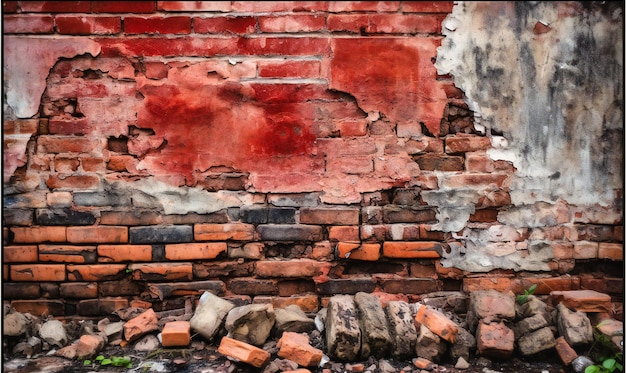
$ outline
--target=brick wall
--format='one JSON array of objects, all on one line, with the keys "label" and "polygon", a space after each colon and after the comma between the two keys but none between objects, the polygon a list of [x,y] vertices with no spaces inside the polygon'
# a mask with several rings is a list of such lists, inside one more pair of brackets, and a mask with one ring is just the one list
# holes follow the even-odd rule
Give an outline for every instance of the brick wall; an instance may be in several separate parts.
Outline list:
[{"label": "brick wall", "polygon": [[[555,290],[592,289],[611,294],[619,304],[623,290],[623,225],[620,189],[614,206],[572,205],[563,200],[513,203],[509,184],[517,169],[512,162],[489,158],[495,137],[475,129],[473,116],[451,76],[438,75],[433,63],[442,40],[441,23],[452,10],[453,2],[222,2],[4,1],[5,79],[34,90],[8,87],[20,99],[5,98],[4,136],[3,255],[3,299],[20,311],[38,314],[96,316],[129,306],[149,306],[161,311],[182,308],[204,290],[246,302],[272,302],[279,307],[294,303],[313,313],[335,293],[378,292],[392,298],[415,300],[423,293],[494,288],[519,293],[536,283],[538,295]],[[468,247],[489,261],[484,270],[469,270],[458,264]]]}]

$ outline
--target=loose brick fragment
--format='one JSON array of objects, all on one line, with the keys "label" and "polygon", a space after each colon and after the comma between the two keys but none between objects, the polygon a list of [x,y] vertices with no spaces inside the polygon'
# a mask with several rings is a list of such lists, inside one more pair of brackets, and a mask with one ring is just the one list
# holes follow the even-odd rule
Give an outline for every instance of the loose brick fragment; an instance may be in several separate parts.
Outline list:
[{"label": "loose brick fragment", "polygon": [[165,324],[162,331],[162,347],[184,347],[189,345],[191,340],[190,327],[190,323],[187,321],[173,321]]},{"label": "loose brick fragment", "polygon": [[429,306],[424,305],[420,305],[415,317],[416,322],[426,326],[434,333],[450,343],[454,343],[458,332],[458,326],[451,320],[442,313]]},{"label": "loose brick fragment", "polygon": [[562,304],[568,308],[583,312],[610,312],[612,308],[610,295],[591,290],[574,290],[570,291],[554,291],[550,292],[550,300],[553,305]]},{"label": "loose brick fragment", "polygon": [[563,364],[567,366],[571,364],[572,361],[578,357],[577,353],[566,341],[564,336],[561,336],[556,339],[556,350]]},{"label": "loose brick fragment", "polygon": [[318,366],[323,356],[323,352],[320,350],[310,345],[308,336],[305,334],[293,332],[284,332],[277,343],[277,347],[279,348],[278,356],[294,361],[302,366]]},{"label": "loose brick fragment", "polygon": [[133,318],[124,324],[124,336],[125,340],[131,342],[148,333],[153,331],[158,330],[158,318],[156,314],[153,309],[148,309],[148,310],[137,316]]},{"label": "loose brick fragment", "polygon": [[218,348],[218,352],[224,355],[235,359],[244,363],[249,364],[257,368],[260,368],[267,364],[270,358],[270,353],[252,345],[227,337],[223,337]]}]

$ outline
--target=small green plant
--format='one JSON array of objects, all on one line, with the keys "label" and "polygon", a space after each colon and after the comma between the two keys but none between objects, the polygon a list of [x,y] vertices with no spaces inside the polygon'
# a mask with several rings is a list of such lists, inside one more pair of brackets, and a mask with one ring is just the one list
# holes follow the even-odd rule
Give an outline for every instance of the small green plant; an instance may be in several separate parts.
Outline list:
[{"label": "small green plant", "polygon": [[[588,352],[595,360],[601,363],[588,366],[585,370],[585,373],[610,373],[623,372],[623,364],[624,362],[623,353],[618,351],[611,340],[609,336],[601,332],[600,329],[604,322],[604,321],[595,326],[593,333],[594,341]],[[621,335],[621,331],[616,334]]]},{"label": "small green plant", "polygon": [[532,295],[535,291],[537,287],[537,284],[532,284],[528,289],[524,290],[524,294],[520,295],[519,294],[516,298],[516,301],[520,304],[524,304],[527,300],[529,295]]},{"label": "small green plant", "polygon": [[603,359],[601,364],[597,364],[591,365],[586,368],[584,372],[587,373],[606,373],[623,372],[623,353],[618,353],[611,357]]},{"label": "small green plant", "polygon": [[[102,355],[98,355],[94,360],[93,364],[98,364],[102,366],[111,365],[117,367],[133,368],[130,357],[122,357],[114,356],[107,358]],[[92,364],[92,361],[88,359],[84,360],[84,365],[87,366]]]}]

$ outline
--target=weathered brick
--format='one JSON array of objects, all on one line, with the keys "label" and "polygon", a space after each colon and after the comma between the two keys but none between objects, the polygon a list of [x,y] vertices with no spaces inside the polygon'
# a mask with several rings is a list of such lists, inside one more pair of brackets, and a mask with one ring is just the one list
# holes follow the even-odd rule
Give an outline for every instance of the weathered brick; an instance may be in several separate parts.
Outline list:
[{"label": "weathered brick", "polygon": [[34,316],[60,316],[64,316],[66,311],[66,306],[64,300],[38,299],[34,300],[15,300],[11,301],[11,307],[13,308],[18,312],[25,313],[29,313]]},{"label": "weathered brick", "polygon": [[362,241],[377,241],[381,242],[392,238],[389,231],[389,227],[385,225],[360,225],[360,233]]},{"label": "weathered brick", "polygon": [[366,32],[375,33],[397,33],[408,34],[423,33],[436,34],[440,33],[441,26],[444,16],[440,15],[414,14],[373,14],[369,16],[369,23]]},{"label": "weathered brick", "polygon": [[30,262],[35,263],[38,261],[38,249],[36,245],[10,246],[2,246],[2,258],[4,263],[26,263]]},{"label": "weathered brick", "polygon": [[156,2],[152,1],[136,1],[130,2],[108,1],[91,1],[91,12],[96,13],[153,13],[156,9]]},{"label": "weathered brick", "polygon": [[10,231],[13,235],[13,242],[18,243],[34,243],[57,242],[66,242],[66,227],[10,227]]},{"label": "weathered brick", "polygon": [[578,353],[567,343],[564,336],[559,336],[556,340],[556,344],[555,348],[560,358],[564,365],[569,366],[572,362],[574,360],[578,357]]},{"label": "weathered brick", "polygon": [[408,278],[406,279],[381,279],[380,282],[381,289],[386,292],[396,294],[396,293],[415,294],[424,294],[443,290],[440,283],[434,279],[416,278]]},{"label": "weathered brick", "polygon": [[289,306],[294,305],[298,306],[303,312],[312,313],[316,313],[319,309],[319,303],[318,298],[316,294],[306,294],[308,295],[290,296],[286,297],[268,296],[258,296],[254,297],[253,303],[267,303],[271,304],[276,309],[281,308],[285,308]]},{"label": "weathered brick", "polygon": [[52,189],[68,189],[72,190],[81,189],[98,189],[100,186],[100,177],[93,174],[87,175],[70,175],[64,176],[56,175],[52,175],[47,178],[45,182],[48,187]]},{"label": "weathered brick", "polygon": [[121,17],[94,16],[86,15],[78,16],[70,15],[56,15],[55,20],[58,34],[77,35],[109,35],[121,32]]},{"label": "weathered brick", "polygon": [[437,1],[435,2],[418,1],[414,2],[402,2],[402,12],[409,13],[447,13],[451,12],[453,7],[454,3],[453,1]]},{"label": "weathered brick", "polygon": [[369,16],[362,14],[329,14],[327,18],[327,27],[329,31],[338,31],[347,32],[358,33],[362,30],[365,30],[368,25],[369,21]]},{"label": "weathered brick", "polygon": [[178,16],[158,17],[154,16],[146,17],[131,17],[124,17],[124,32],[127,34],[189,34],[191,31],[191,18],[188,16]]},{"label": "weathered brick", "polygon": [[152,245],[97,245],[98,262],[103,263],[108,263],[112,262],[116,263],[129,261],[130,262],[146,262],[152,260]]},{"label": "weathered brick", "polygon": [[63,264],[16,264],[10,266],[10,277],[12,281],[36,281],[40,282],[49,281],[66,281],[66,266]]},{"label": "weathered brick", "polygon": [[443,249],[440,243],[436,242],[428,241],[402,242],[401,241],[395,242],[388,241],[383,243],[383,256],[390,258],[431,258],[438,259]]},{"label": "weathered brick", "polygon": [[177,260],[214,259],[227,250],[227,246],[225,242],[211,242],[209,243],[195,243],[173,244],[165,245],[165,258],[168,260]]},{"label": "weathered brick", "polygon": [[598,257],[599,243],[595,242],[585,241],[574,242],[573,259],[594,259]]},{"label": "weathered brick", "polygon": [[40,225],[55,225],[59,226],[80,225],[92,225],[96,222],[96,218],[93,212],[81,211],[76,211],[69,208],[64,208],[62,209],[40,209],[36,210],[36,222]]},{"label": "weathered brick", "polygon": [[572,310],[584,312],[611,312],[611,297],[607,294],[606,294],[591,290],[574,290],[572,291],[551,291],[550,294],[549,303],[555,306],[560,303]]},{"label": "weathered brick", "polygon": [[335,241],[354,242],[360,240],[359,233],[360,230],[358,226],[330,226],[329,229],[329,239]]},{"label": "weathered brick", "polygon": [[24,193],[17,195],[9,195],[3,197],[4,209],[25,208],[46,208],[46,198],[45,193],[37,192],[30,192],[28,193]]},{"label": "weathered brick", "polygon": [[218,348],[218,352],[224,355],[253,366],[257,368],[260,368],[267,364],[271,356],[270,353],[252,345],[227,337],[223,337]]},{"label": "weathered brick", "polygon": [[253,271],[253,262],[246,262],[242,263],[238,261],[233,261],[227,262],[221,261],[219,262],[193,263],[193,272],[194,278],[200,278],[233,277],[244,277],[252,275]]},{"label": "weathered brick", "polygon": [[323,295],[346,294],[355,294],[360,291],[370,293],[376,289],[376,282],[371,278],[346,278],[344,279],[333,279],[317,284],[317,290],[319,294]]},{"label": "weathered brick", "polygon": [[37,143],[37,153],[87,153],[89,154],[102,148],[100,140],[91,138],[71,136],[54,136],[47,135],[43,136],[39,136]]},{"label": "weathered brick", "polygon": [[88,299],[79,301],[77,307],[77,314],[85,316],[100,316],[113,314],[116,311],[124,309],[129,307],[129,303],[128,299],[120,297],[108,297],[110,298]]},{"label": "weathered brick", "polygon": [[380,244],[376,243],[342,242],[337,243],[337,253],[338,257],[344,259],[372,261],[377,261],[380,257]]},{"label": "weathered brick", "polygon": [[257,229],[260,237],[262,240],[275,241],[320,241],[323,237],[322,227],[315,225],[307,225],[301,224],[293,225],[278,224],[274,225],[259,225]]},{"label": "weathered brick", "polygon": [[95,246],[58,245],[42,245],[39,246],[39,260],[42,262],[78,263],[96,263],[97,259],[96,250]]},{"label": "weathered brick", "polygon": [[2,295],[3,299],[33,299],[41,297],[40,286],[38,283],[20,282],[8,282],[4,281],[2,284]]},{"label": "weathered brick", "polygon": [[[208,57],[217,54],[232,54],[236,53],[238,40],[234,39],[214,38],[208,37],[200,39],[196,37],[181,36],[174,38],[164,37],[115,39],[117,38],[97,38],[96,40],[101,46],[101,57],[107,57],[126,56],[131,57],[146,56],[203,56]],[[252,49],[254,45],[253,43],[247,43],[253,46],[243,45],[248,49]],[[257,53],[253,50],[245,54],[253,54]],[[275,49],[279,49],[273,42],[272,45]]]},{"label": "weathered brick", "polygon": [[427,305],[421,305],[418,309],[415,318],[416,323],[426,326],[434,333],[448,342],[453,343],[456,341],[456,337],[458,333],[458,326],[450,319],[441,312]]},{"label": "weathered brick", "polygon": [[55,13],[68,13],[72,12],[89,13],[90,9],[90,1],[21,1],[18,2],[22,12],[32,12]]},{"label": "weathered brick", "polygon": [[440,187],[448,189],[477,188],[485,188],[489,187],[494,188],[500,188],[504,186],[509,175],[505,174],[477,173],[472,174],[463,174],[451,175],[443,177]]},{"label": "weathered brick", "polygon": [[70,281],[107,281],[120,279],[128,275],[126,272],[127,266],[124,264],[93,264],[89,265],[67,265],[67,279]]},{"label": "weathered brick", "polygon": [[193,268],[191,263],[148,263],[144,264],[129,264],[128,269],[132,271],[133,279],[140,281],[163,281],[182,280],[191,281],[193,278]]},{"label": "weathered brick", "polygon": [[228,224],[198,224],[194,225],[193,230],[194,240],[199,241],[225,241],[229,240],[242,241],[252,241],[255,237],[255,228],[252,224],[230,223]]},{"label": "weathered brick", "polygon": [[193,227],[190,225],[172,225],[170,226],[156,226],[134,227],[129,227],[129,242],[134,244],[151,243],[174,243],[193,242]]},{"label": "weathered brick", "polygon": [[194,2],[186,1],[157,1],[157,9],[172,12],[183,11],[222,12],[226,12],[231,11],[231,2],[211,1],[192,1]]},{"label": "weathered brick", "polygon": [[449,156],[430,153],[425,154],[416,156],[414,159],[423,171],[464,171],[464,161],[463,157],[457,156]]},{"label": "weathered brick", "polygon": [[275,32],[286,33],[305,32],[313,32],[323,30],[325,26],[325,17],[321,15],[303,14],[297,14],[293,15],[269,16],[262,16],[258,18],[260,32]]},{"label": "weathered brick", "polygon": [[124,278],[117,281],[104,281],[98,283],[98,296],[102,297],[135,296],[141,293],[144,289],[143,285],[128,278]]},{"label": "weathered brick", "polygon": [[73,195],[75,206],[111,206],[115,207],[120,206],[132,206],[130,196],[124,193],[112,192],[102,193],[104,192],[78,192]]},{"label": "weathered brick", "polygon": [[34,219],[34,214],[33,210],[29,209],[4,209],[2,213],[3,223],[8,226],[32,226]]},{"label": "weathered brick", "polygon": [[259,261],[255,263],[255,273],[260,277],[286,277],[290,278],[313,277],[327,274],[330,267],[330,263],[324,262],[320,262],[308,259],[294,259],[292,260],[271,260]]},{"label": "weathered brick", "polygon": [[60,284],[60,294],[62,298],[70,298],[81,299],[98,298],[98,284],[95,282],[68,282]]},{"label": "weathered brick", "polygon": [[202,17],[193,17],[193,27],[195,33],[204,34],[208,33],[217,34],[229,33],[230,34],[245,34],[254,33],[256,26],[256,18],[251,16],[229,16],[225,17],[212,17],[208,18]]},{"label": "weathered brick", "polygon": [[67,227],[67,242],[74,243],[124,243],[128,242],[128,228],[121,226],[92,226],[88,227]]},{"label": "weathered brick", "polygon": [[46,15],[4,15],[3,20],[3,31],[8,34],[17,33],[22,34],[29,33],[46,34],[54,32],[54,21],[52,16]]},{"label": "weathered brick", "polygon": [[141,210],[135,210],[131,211],[102,211],[100,218],[100,225],[126,225],[130,226],[143,225],[156,225],[163,224],[164,222],[163,216],[157,212]]},{"label": "weathered brick", "polygon": [[305,224],[334,225],[358,225],[360,212],[358,208],[330,208],[319,207],[315,208],[300,208],[300,223]]},{"label": "weathered brick", "polygon": [[276,280],[266,279],[244,278],[238,278],[232,280],[228,282],[228,287],[230,291],[236,294],[257,295],[278,295],[278,289]]},{"label": "weathered brick", "polygon": [[295,61],[261,61],[257,63],[258,69],[258,76],[265,78],[284,78],[288,77],[299,78],[320,78],[320,61],[313,61],[305,60],[303,61],[297,60]]},{"label": "weathered brick", "polygon": [[337,1],[328,3],[328,10],[333,13],[348,12],[394,12],[398,11],[400,6],[400,2],[396,1],[375,2],[361,1],[360,2],[354,1]]},{"label": "weathered brick", "polygon": [[609,259],[615,261],[623,261],[623,253],[624,249],[623,244],[619,243],[610,243],[600,242],[598,249],[598,259]]},{"label": "weathered brick", "polygon": [[463,153],[484,150],[491,148],[491,141],[489,137],[469,135],[461,134],[451,137],[445,138],[445,152],[453,154],[458,153]]},{"label": "weathered brick", "polygon": [[382,211],[383,215],[383,222],[388,223],[436,223],[436,213],[434,209],[429,207],[419,208],[420,207],[402,206],[397,206],[390,205],[383,207]]}]

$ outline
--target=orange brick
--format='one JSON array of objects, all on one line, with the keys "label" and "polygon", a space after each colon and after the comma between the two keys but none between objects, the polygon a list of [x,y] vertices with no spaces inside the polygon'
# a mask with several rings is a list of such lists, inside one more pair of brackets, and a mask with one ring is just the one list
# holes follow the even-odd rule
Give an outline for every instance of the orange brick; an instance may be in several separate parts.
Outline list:
[{"label": "orange brick", "polygon": [[270,359],[270,353],[252,345],[227,337],[223,337],[218,348],[218,352],[222,354],[258,368],[263,367]]},{"label": "orange brick", "polygon": [[207,259],[215,259],[218,255],[227,251],[227,244],[224,242],[212,242],[210,243],[193,243],[171,244],[165,245],[165,258],[169,260],[184,260]]},{"label": "orange brick", "polygon": [[35,316],[51,315],[56,316],[61,316],[65,315],[65,303],[61,300],[39,299],[35,300],[16,300],[11,302],[11,305],[16,311],[24,313],[29,313]]},{"label": "orange brick", "polygon": [[556,344],[555,348],[563,364],[567,366],[571,364],[572,361],[578,357],[577,353],[566,341],[564,336],[561,336],[556,339]]},{"label": "orange brick", "polygon": [[415,319],[418,324],[422,324],[429,328],[434,333],[450,343],[454,343],[456,339],[456,335],[458,334],[458,326],[451,320],[442,313],[426,305],[421,305],[416,314]]},{"label": "orange brick", "polygon": [[277,343],[276,347],[279,348],[278,356],[295,362],[301,366],[318,366],[323,356],[323,352],[320,350],[310,345],[308,335],[299,333],[285,331]]},{"label": "orange brick", "polygon": [[97,245],[98,262],[102,263],[119,262],[146,262],[152,260],[152,245]]},{"label": "orange brick", "polygon": [[95,175],[73,175],[62,177],[55,175],[50,175],[46,181],[47,186],[52,189],[97,189],[100,185],[100,180],[99,176]]},{"label": "orange brick", "polygon": [[388,241],[383,243],[383,256],[390,258],[430,258],[439,259],[442,248],[440,243],[430,241],[399,242],[393,241]]},{"label": "orange brick", "polygon": [[66,266],[62,264],[25,264],[21,265],[10,265],[10,277],[12,281],[66,281],[66,273],[65,275]]},{"label": "orange brick", "polygon": [[163,280],[184,280],[191,281],[193,278],[193,269],[192,264],[188,263],[147,263],[143,264],[132,264],[127,267],[132,271],[134,280],[162,281]]},{"label": "orange brick", "polygon": [[348,258],[354,260],[377,261],[380,257],[380,244],[376,243],[365,243],[339,242],[337,246],[338,256],[343,259]]},{"label": "orange brick", "polygon": [[524,289],[521,284],[517,281],[508,277],[498,277],[488,276],[490,277],[470,278],[463,278],[463,291],[470,292],[484,290],[496,290],[502,292],[506,292],[511,291],[517,294],[522,293]]},{"label": "orange brick", "polygon": [[105,281],[118,279],[127,275],[126,270],[127,266],[123,264],[95,264],[91,265],[67,265],[67,276],[69,281]]},{"label": "orange brick", "polygon": [[606,294],[591,290],[573,290],[571,291],[554,291],[550,292],[550,301],[552,305],[556,305],[560,303],[571,309],[583,312],[610,312],[611,308],[611,297],[607,294]]},{"label": "orange brick", "polygon": [[10,230],[13,234],[13,242],[20,243],[31,243],[54,242],[66,242],[66,227],[53,227],[45,226],[43,227],[11,227]]},{"label": "orange brick", "polygon": [[37,246],[3,246],[2,250],[3,260],[6,263],[35,262],[39,261],[38,260],[38,253]]},{"label": "orange brick", "polygon": [[599,244],[598,253],[598,259],[608,259],[616,261],[623,261],[623,251],[624,249],[623,244],[615,243],[605,243],[603,242]]},{"label": "orange brick", "polygon": [[327,274],[330,268],[330,263],[326,262],[319,262],[308,259],[297,259],[293,260],[266,260],[256,262],[256,274],[261,277],[284,277],[291,278],[312,277]]},{"label": "orange brick", "polygon": [[61,245],[39,245],[39,260],[42,262],[78,263],[95,263],[96,259],[96,246],[83,246]]},{"label": "orange brick", "polygon": [[573,259],[593,259],[597,258],[598,254],[598,249],[599,245],[597,242],[581,241],[574,244],[573,255]]},{"label": "orange brick", "polygon": [[67,241],[73,243],[128,243],[128,228],[120,226],[82,226],[80,227],[67,227]]},{"label": "orange brick", "polygon": [[432,370],[435,365],[433,362],[427,359],[421,357],[417,357],[417,358],[413,360],[414,365],[418,368],[420,369],[427,370]]},{"label": "orange brick", "polygon": [[254,239],[255,233],[255,228],[253,224],[233,223],[226,224],[196,224],[194,227],[194,239],[198,241],[224,241],[228,240],[243,241],[250,241]]},{"label": "orange brick", "polygon": [[359,234],[359,226],[333,226],[329,228],[329,239],[337,241],[347,241],[345,242],[354,241],[360,241]]},{"label": "orange brick", "polygon": [[254,297],[253,303],[271,303],[274,309],[282,308],[286,308],[287,306],[294,305],[298,306],[301,310],[307,313],[314,313],[319,311],[320,304],[317,295],[312,294],[312,295],[291,296],[287,297],[281,297],[259,296]]},{"label": "orange brick", "polygon": [[173,321],[165,324],[162,330],[162,347],[184,347],[189,345],[191,338],[190,329],[190,325],[189,321]]}]

